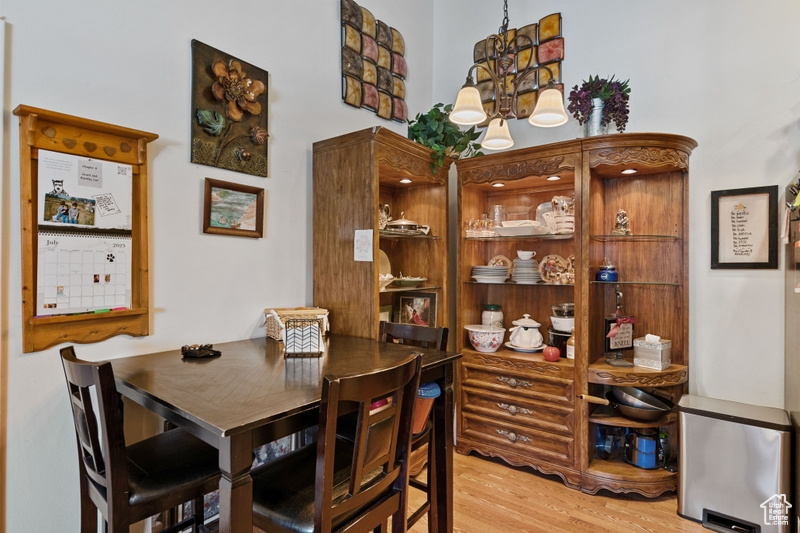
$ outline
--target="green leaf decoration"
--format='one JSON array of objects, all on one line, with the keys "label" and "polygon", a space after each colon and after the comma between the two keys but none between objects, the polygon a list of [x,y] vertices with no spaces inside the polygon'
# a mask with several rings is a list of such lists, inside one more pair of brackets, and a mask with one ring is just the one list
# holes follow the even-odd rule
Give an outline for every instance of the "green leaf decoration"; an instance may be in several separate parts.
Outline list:
[{"label": "green leaf decoration", "polygon": [[226,117],[219,112],[206,109],[197,108],[196,115],[198,123],[206,133],[212,136],[219,136],[222,132],[226,124]]},{"label": "green leaf decoration", "polygon": [[483,154],[480,150],[480,145],[474,142],[482,132],[476,131],[474,125],[464,132],[455,124],[449,121],[449,115],[454,105],[438,103],[425,113],[420,113],[412,120],[408,120],[408,138],[431,149],[432,170],[435,175],[437,167],[443,167],[446,157],[458,158],[478,156]]}]

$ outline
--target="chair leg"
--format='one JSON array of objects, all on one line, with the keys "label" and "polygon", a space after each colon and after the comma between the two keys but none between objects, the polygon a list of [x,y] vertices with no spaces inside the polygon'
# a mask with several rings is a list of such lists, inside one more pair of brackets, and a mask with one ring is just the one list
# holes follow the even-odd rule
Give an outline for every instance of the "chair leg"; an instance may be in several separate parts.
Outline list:
[{"label": "chair leg", "polygon": [[427,495],[429,504],[428,511],[428,533],[435,533],[435,515],[434,511],[435,507],[437,482],[436,473],[435,449],[433,435],[431,433],[431,438],[428,444],[428,451],[427,480]]},{"label": "chair leg", "polygon": [[195,499],[192,504],[193,512],[193,527],[192,529],[193,533],[199,533],[200,529],[204,522],[204,500],[203,496],[199,496],[201,497]]}]

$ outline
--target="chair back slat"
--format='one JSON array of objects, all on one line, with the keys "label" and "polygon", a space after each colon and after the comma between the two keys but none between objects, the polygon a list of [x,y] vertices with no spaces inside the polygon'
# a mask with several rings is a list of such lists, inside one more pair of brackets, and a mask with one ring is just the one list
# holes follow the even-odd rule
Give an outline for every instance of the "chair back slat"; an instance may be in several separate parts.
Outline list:
[{"label": "chair back slat", "polygon": [[124,437],[122,399],[117,391],[110,362],[90,362],[77,359],[72,346],[61,348],[60,353],[68,388],[80,460],[79,464],[80,472],[88,478],[90,490],[113,508],[119,500],[127,509],[127,462]]},{"label": "chair back slat", "polygon": [[381,321],[379,328],[379,340],[382,342],[391,342],[427,348],[432,348],[442,350],[446,350],[448,338],[448,328],[444,327],[428,327],[410,324],[404,324],[391,322]]},{"label": "chair back slat", "polygon": [[[323,381],[317,455],[316,497],[315,506],[315,531],[326,531],[363,509],[389,499],[401,507],[404,521],[413,402],[419,385],[421,354],[415,354],[393,367],[361,375],[341,377],[326,375]],[[336,435],[336,424],[343,406],[350,406],[354,402],[358,403],[356,431],[350,468],[349,488],[346,496],[332,502]],[[375,409],[370,408],[374,400],[389,398],[389,404]]]}]

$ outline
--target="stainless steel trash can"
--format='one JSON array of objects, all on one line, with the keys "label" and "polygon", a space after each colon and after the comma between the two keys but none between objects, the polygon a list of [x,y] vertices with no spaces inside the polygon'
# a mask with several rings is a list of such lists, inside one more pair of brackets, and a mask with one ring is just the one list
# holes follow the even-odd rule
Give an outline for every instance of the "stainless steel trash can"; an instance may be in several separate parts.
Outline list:
[{"label": "stainless steel trash can", "polygon": [[719,532],[737,532],[786,533],[790,532],[790,481],[791,425],[788,414],[783,410],[685,394],[678,403],[680,434],[678,512],[680,516],[700,522],[709,529]]}]

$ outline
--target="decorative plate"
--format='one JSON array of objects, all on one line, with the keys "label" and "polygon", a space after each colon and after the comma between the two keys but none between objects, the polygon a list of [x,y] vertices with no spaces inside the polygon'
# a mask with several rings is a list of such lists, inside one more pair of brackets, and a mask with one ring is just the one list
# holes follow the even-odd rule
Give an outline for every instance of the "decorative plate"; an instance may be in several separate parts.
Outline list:
[{"label": "decorative plate", "polygon": [[390,261],[387,254],[383,250],[379,249],[379,273],[384,275],[389,274],[391,275],[391,266]]},{"label": "decorative plate", "polygon": [[513,265],[512,261],[507,257],[503,255],[498,255],[491,258],[487,264],[489,266],[505,266],[503,267],[511,268]]},{"label": "decorative plate", "polygon": [[[543,281],[550,284],[564,284],[569,283],[569,269],[570,263],[560,255],[553,254],[545,256],[541,261],[538,267]],[[573,269],[573,281],[574,279],[574,267]]]}]

